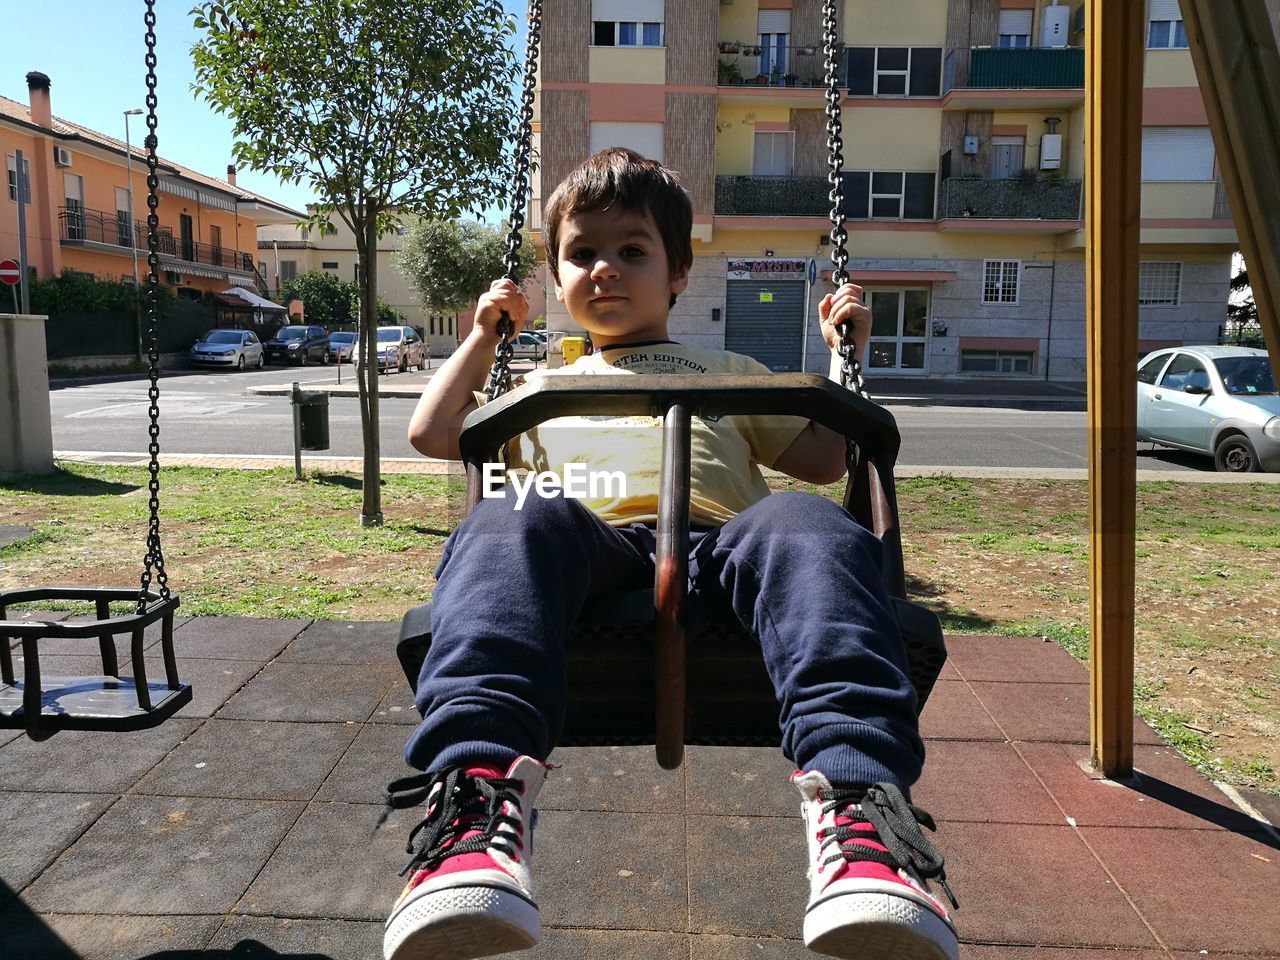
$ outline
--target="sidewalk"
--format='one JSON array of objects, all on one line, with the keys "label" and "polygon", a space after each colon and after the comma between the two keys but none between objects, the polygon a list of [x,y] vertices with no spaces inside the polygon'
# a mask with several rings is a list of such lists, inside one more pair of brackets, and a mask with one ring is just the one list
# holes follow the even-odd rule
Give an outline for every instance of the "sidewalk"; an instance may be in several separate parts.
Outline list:
[{"label": "sidewalk", "polygon": [[[892,378],[868,377],[867,388],[875,402],[888,406],[928,406],[932,405],[1002,407],[1036,410],[1085,410],[1086,402],[1084,383],[1048,383],[1041,381],[1003,380],[939,380],[924,378]],[[382,376],[379,383],[379,395],[385,397],[418,398],[433,371]],[[335,398],[358,396],[358,390],[354,377],[344,371],[342,383],[309,383],[305,389],[324,392]],[[291,382],[247,387],[247,393],[269,396],[289,395],[291,388]],[[525,373],[534,369],[532,362],[524,361],[511,365],[514,373]]]},{"label": "sidewalk", "polygon": [[[393,652],[398,624],[199,618],[181,622],[174,634],[181,676],[195,688],[194,702],[157,730],[128,735],[64,733],[37,745],[16,731],[0,730],[0,954],[6,960],[372,960],[379,957],[383,920],[399,889],[405,837],[422,810],[394,811],[382,829],[382,786],[406,770],[399,756],[416,714]],[[929,758],[912,800],[938,819],[937,843],[957,898],[962,960],[1193,960],[1206,954],[1253,960],[1275,956],[1280,836],[1179,759],[1147,726],[1135,721],[1137,778],[1124,784],[1102,781],[1089,771],[1088,672],[1059,648],[1036,638],[949,637],[950,659],[921,717]],[[789,765],[774,748],[692,747],[676,772],[660,770],[649,747],[560,749],[540,804],[534,873],[545,938],[527,960],[742,960],[812,959],[799,938],[806,896],[805,842]],[[46,659],[49,674],[89,672],[88,661],[61,644]]]}]

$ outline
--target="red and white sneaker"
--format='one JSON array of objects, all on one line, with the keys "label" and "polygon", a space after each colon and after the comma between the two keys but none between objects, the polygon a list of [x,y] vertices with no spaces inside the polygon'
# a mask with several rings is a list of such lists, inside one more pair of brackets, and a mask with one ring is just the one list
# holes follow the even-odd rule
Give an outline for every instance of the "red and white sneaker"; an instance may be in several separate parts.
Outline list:
[{"label": "red and white sneaker", "polygon": [[925,878],[938,880],[954,907],[958,905],[946,884],[943,858],[921,832],[920,825],[936,829],[930,815],[910,805],[896,786],[882,783],[869,788],[849,789],[833,788],[822,772],[794,773],[792,780],[800,790],[809,850],[810,896],[804,922],[804,941],[812,951],[836,957],[885,960],[958,960],[958,938],[945,908],[928,890]]},{"label": "red and white sneaker", "polygon": [[541,935],[538,908],[531,892],[530,866],[535,802],[550,768],[531,757],[521,756],[505,774],[493,767],[476,767],[424,774],[396,781],[387,788],[389,806],[402,808],[426,802],[425,819],[412,830],[405,850],[413,856],[405,871],[410,878],[391,912],[384,933],[385,960],[466,960],[533,947]]}]

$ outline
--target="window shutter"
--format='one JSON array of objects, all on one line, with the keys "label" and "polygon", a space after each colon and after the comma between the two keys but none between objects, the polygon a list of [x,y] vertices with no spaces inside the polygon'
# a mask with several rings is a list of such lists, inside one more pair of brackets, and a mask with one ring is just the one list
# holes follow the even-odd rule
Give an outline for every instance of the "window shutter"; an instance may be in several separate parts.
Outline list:
[{"label": "window shutter", "polygon": [[608,147],[617,146],[631,149],[650,159],[662,162],[664,158],[664,125],[660,123],[634,123],[592,122],[589,131],[589,153],[593,154]]},{"label": "window shutter", "polygon": [[934,172],[923,172],[919,173],[907,172],[905,178],[903,218],[910,219],[932,220],[934,216],[935,176]]},{"label": "window shutter", "polygon": [[[1033,11],[1025,10],[1001,10],[999,14],[998,35],[1030,35],[1032,28]],[[1178,0],[1172,0],[1175,4]]]},{"label": "window shutter", "polygon": [[592,0],[592,21],[633,22],[662,22],[664,18],[664,0]]},{"label": "window shutter", "polygon": [[760,10],[758,14],[758,32],[762,34],[789,34],[791,30],[791,10]]},{"label": "window shutter", "polygon": [[1178,0],[1150,0],[1149,19],[1155,21],[1181,20],[1182,18]]},{"label": "window shutter", "polygon": [[940,95],[942,52],[941,48],[913,48],[911,54],[910,82],[908,92],[910,96],[936,97]]},{"label": "window shutter", "polygon": [[1142,180],[1147,181],[1209,181],[1213,179],[1215,153],[1210,130],[1206,127],[1145,127],[1142,136]]},{"label": "window shutter", "polygon": [[872,96],[874,92],[874,68],[876,49],[872,47],[855,47],[847,49],[848,59],[848,87],[850,96]]}]

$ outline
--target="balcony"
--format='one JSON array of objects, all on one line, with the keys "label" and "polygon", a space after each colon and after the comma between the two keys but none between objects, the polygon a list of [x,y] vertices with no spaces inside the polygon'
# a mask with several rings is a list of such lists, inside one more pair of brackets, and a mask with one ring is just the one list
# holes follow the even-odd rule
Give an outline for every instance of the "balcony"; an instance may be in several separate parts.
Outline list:
[{"label": "balcony", "polygon": [[721,87],[790,87],[821,88],[825,86],[825,59],[820,45],[780,47],[730,41],[720,41],[717,72],[717,85]]},{"label": "balcony", "polygon": [[1078,221],[1081,217],[1082,181],[1057,179],[972,179],[950,178],[942,181],[939,193],[939,219]]},{"label": "balcony", "polygon": [[983,89],[1084,89],[1084,48],[1070,48],[975,48],[970,53],[969,77],[965,87]]},{"label": "balcony", "polygon": [[828,217],[831,208],[830,185],[827,179],[822,177],[795,177],[722,175],[716,177],[715,196],[715,215],[720,216]]},{"label": "balcony", "polygon": [[[91,245],[96,251],[128,253],[131,246],[128,219],[117,214],[66,206],[59,208],[62,243],[72,245]],[[255,265],[251,255],[228,248],[175,238],[171,228],[159,227],[157,252],[162,256],[186,263],[205,265],[245,273],[255,273]],[[145,254],[147,250],[147,224],[142,221],[135,221],[135,233],[138,250]],[[104,251],[104,247],[116,249]]]}]

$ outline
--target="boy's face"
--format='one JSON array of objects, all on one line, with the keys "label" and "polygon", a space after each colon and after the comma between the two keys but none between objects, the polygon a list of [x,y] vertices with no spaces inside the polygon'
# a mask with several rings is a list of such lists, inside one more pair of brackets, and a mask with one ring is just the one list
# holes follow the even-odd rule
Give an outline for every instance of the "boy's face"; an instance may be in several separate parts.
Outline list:
[{"label": "boy's face", "polygon": [[654,220],[648,213],[610,210],[573,215],[561,222],[558,254],[558,278],[555,285],[557,299],[566,304],[570,316],[590,333],[596,347],[667,338],[667,320],[671,295],[683,293],[688,284],[688,270],[671,275],[664,246]]}]

